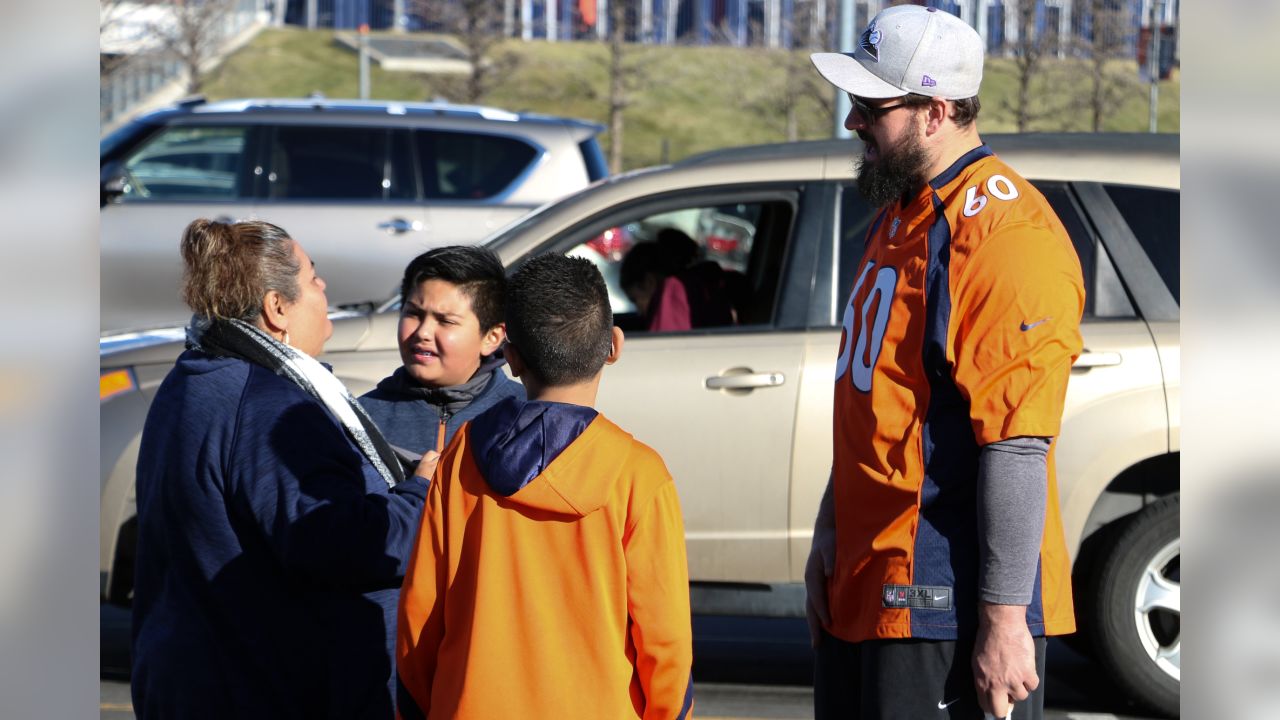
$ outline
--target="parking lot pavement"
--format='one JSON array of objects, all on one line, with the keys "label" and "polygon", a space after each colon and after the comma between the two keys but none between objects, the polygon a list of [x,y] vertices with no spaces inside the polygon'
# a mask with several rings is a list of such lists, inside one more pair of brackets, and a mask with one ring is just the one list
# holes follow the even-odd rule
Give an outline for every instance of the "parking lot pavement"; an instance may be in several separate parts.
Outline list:
[{"label": "parking lot pavement", "polygon": [[102,720],[132,720],[136,717],[133,712],[130,697],[130,688],[127,681],[102,679],[100,691],[100,716]]},{"label": "parking lot pavement", "polygon": [[[695,683],[696,715],[700,720],[808,720],[813,717],[812,689],[804,686],[769,686],[717,683]],[[129,699],[128,681],[103,679],[101,693],[101,720],[130,720],[134,717]],[[1145,720],[1141,717],[1115,714],[1052,709],[1046,710],[1045,717],[1049,720]]]},{"label": "parking lot pavement", "polygon": [[[695,686],[696,716],[702,720],[807,720],[813,717],[812,688],[806,684],[809,673],[804,647],[795,643],[793,622],[779,622],[764,627],[751,623],[750,631],[765,644],[730,641],[734,624],[724,619],[695,618],[696,648]],[[1059,642],[1050,641],[1046,719],[1051,720],[1152,720],[1123,699],[1097,666]],[[101,614],[101,669],[100,717],[104,720],[133,720],[128,675],[129,611],[103,604]]]}]

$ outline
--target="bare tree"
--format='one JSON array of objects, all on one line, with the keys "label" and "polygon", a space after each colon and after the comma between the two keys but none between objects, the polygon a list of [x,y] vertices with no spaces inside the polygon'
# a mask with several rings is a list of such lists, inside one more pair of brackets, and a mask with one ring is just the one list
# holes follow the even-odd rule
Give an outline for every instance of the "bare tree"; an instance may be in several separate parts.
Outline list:
[{"label": "bare tree", "polygon": [[[783,21],[788,29],[794,48],[761,50],[775,58],[770,64],[781,71],[772,75],[765,91],[751,96],[746,102],[747,110],[757,116],[768,120],[786,141],[797,141],[801,134],[801,113],[815,106],[819,109],[818,117],[829,117],[834,110],[831,87],[814,69],[809,58],[810,52],[821,50],[813,44],[822,40],[817,34],[805,29],[811,27],[812,3],[797,4],[793,18]],[[753,28],[759,37],[759,24],[753,22]]]},{"label": "bare tree", "polygon": [[1088,11],[1091,16],[1091,37],[1077,39],[1078,47],[1086,57],[1089,80],[1086,90],[1092,131],[1101,132],[1106,117],[1134,90],[1134,81],[1131,74],[1125,70],[1117,69],[1116,61],[1126,57],[1125,36],[1132,18],[1125,10],[1124,5],[1116,0],[1089,0]]},{"label": "bare tree", "polygon": [[[103,36],[114,32],[123,24],[125,14],[125,0],[100,0],[100,40]],[[108,76],[121,66],[127,58],[126,55],[116,52],[106,52],[100,51],[100,77],[104,78]]]},{"label": "bare tree", "polygon": [[641,53],[627,43],[628,37],[634,37],[638,21],[638,5],[632,0],[609,0],[607,60],[608,66],[607,125],[609,129],[609,163],[611,172],[616,173],[624,170],[624,146],[625,112],[632,103],[634,93],[644,87],[649,74],[648,67],[657,58],[652,54]]},{"label": "bare tree", "polygon": [[1016,0],[1015,6],[1017,35],[1008,47],[1013,57],[1016,73],[1016,92],[1012,102],[1005,100],[1002,104],[1005,110],[1014,114],[1018,132],[1027,132],[1033,122],[1041,117],[1033,107],[1035,92],[1033,85],[1043,70],[1044,50],[1042,39],[1036,34],[1036,0]]},{"label": "bare tree", "polygon": [[100,36],[106,33],[120,23],[124,14],[125,0],[100,0]]},{"label": "bare tree", "polygon": [[478,104],[514,67],[515,57],[509,53],[495,53],[495,47],[503,40],[504,22],[504,5],[493,0],[456,0],[450,3],[437,0],[414,0],[413,5],[421,15],[439,23],[446,31],[455,35],[461,45],[470,69],[460,89],[447,82],[439,83],[444,94],[467,103]]},{"label": "bare tree", "polygon": [[200,92],[203,86],[205,66],[217,53],[226,39],[225,27],[234,5],[234,0],[169,0],[153,4],[167,6],[170,11],[165,20],[152,23],[150,30],[162,43],[166,51],[175,57],[184,67],[187,77],[187,92],[192,94]]},{"label": "bare tree", "polygon": [[610,17],[608,122],[609,132],[609,154],[610,172],[616,174],[622,171],[623,135],[624,129],[624,112],[629,102],[627,95],[627,69],[624,63],[625,40],[627,25],[627,10],[625,2],[614,0],[609,5]]}]

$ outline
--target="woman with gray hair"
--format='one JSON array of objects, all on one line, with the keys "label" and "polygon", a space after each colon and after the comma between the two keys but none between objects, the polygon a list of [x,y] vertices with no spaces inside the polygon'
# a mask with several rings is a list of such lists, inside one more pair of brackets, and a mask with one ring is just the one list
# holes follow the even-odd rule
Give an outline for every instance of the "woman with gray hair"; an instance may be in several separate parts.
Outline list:
[{"label": "woman with gray hair", "polygon": [[184,299],[194,312],[185,350],[156,393],[143,431],[137,474],[139,533],[133,616],[133,704],[137,717],[228,718],[388,718],[393,715],[392,652],[398,591],[411,552],[434,458],[406,471],[392,449],[340,381],[315,358],[332,332],[323,282],[303,248],[280,228],[265,222],[220,223],[197,219],[187,227],[181,242]]}]

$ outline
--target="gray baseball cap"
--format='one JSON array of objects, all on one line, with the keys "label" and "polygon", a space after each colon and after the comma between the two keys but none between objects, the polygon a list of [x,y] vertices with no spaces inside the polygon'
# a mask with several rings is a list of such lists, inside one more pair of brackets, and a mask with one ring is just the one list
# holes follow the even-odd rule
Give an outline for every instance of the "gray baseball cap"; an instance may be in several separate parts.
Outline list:
[{"label": "gray baseball cap", "polygon": [[853,53],[813,53],[810,59],[825,79],[840,89],[859,97],[874,99],[895,98],[911,93],[953,100],[977,96],[981,85],[984,52],[982,39],[973,28],[955,16],[947,12],[915,5],[902,5],[885,9],[874,17],[861,35]]}]

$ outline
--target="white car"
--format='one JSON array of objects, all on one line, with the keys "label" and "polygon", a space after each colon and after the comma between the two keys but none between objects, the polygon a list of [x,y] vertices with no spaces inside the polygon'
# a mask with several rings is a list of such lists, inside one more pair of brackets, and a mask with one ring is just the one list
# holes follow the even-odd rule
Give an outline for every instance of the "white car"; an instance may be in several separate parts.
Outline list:
[{"label": "white car", "polygon": [[581,121],[480,107],[425,103],[330,100],[231,100],[208,104],[197,98],[135,119],[102,140],[100,148],[101,190],[101,331],[116,332],[183,322],[188,314],[179,297],[181,263],[178,248],[182,230],[196,217],[227,220],[261,218],[274,222],[304,242],[328,283],[328,297],[335,305],[348,306],[382,299],[391,279],[417,254],[433,246],[475,242],[541,204],[582,188],[608,173],[596,136],[603,126]]}]

